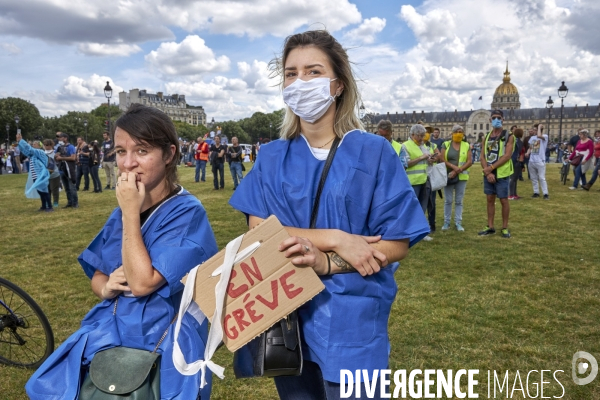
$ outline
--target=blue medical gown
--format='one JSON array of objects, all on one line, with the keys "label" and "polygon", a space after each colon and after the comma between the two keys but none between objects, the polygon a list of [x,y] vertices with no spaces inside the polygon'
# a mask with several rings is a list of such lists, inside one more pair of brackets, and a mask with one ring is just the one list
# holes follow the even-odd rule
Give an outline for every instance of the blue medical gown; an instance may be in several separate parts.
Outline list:
[{"label": "blue medical gown", "polygon": [[[382,235],[383,240],[409,239],[411,247],[429,232],[429,227],[399,159],[394,150],[384,138],[356,130],[346,134],[337,151],[322,192],[316,229],[339,229],[356,235]],[[397,291],[394,275],[399,263],[393,263],[374,275],[363,277],[359,273],[338,274],[321,277],[326,289],[299,309],[305,358],[319,364],[325,379],[332,382],[340,382],[340,369],[387,369],[390,349],[387,328],[390,310]],[[230,201],[232,206],[246,214],[262,218],[274,215],[286,226],[309,228],[311,212],[324,163],[313,156],[305,140],[300,137],[290,140],[278,140],[262,146],[255,165],[236,190]]]},{"label": "blue medical gown", "polygon": [[[154,268],[166,279],[166,284],[148,296],[136,297],[119,296],[116,313],[113,317],[115,300],[104,300],[93,308],[82,321],[81,328],[72,335],[43,363],[26,384],[26,390],[31,399],[76,399],[86,368],[96,352],[117,346],[124,346],[152,351],[168,326],[168,334],[158,350],[161,355],[161,399],[195,400],[199,389],[199,374],[192,376],[182,376],[174,367],[172,357],[174,325],[169,325],[178,310],[183,288],[181,280],[189,270],[208,259],[217,252],[217,245],[205,211],[198,199],[182,189],[178,194],[161,204],[151,215],[142,227],[142,235]],[[122,211],[118,207],[111,215],[102,230],[77,259],[90,279],[97,270],[107,275],[122,265],[121,249],[122,241]],[[200,324],[187,312],[184,316],[178,341],[188,362],[203,358],[207,332],[207,320]],[[209,399],[212,385],[208,384],[202,391],[202,399]],[[77,306],[65,300],[64,307]]]}]

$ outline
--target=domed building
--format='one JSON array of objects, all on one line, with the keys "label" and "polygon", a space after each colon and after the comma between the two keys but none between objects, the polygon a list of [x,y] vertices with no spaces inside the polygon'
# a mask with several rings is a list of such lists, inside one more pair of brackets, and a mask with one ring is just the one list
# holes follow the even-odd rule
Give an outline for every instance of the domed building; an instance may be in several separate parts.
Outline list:
[{"label": "domed building", "polygon": [[520,109],[521,104],[519,100],[519,94],[518,90],[515,85],[510,82],[510,73],[508,69],[508,62],[507,60],[506,70],[504,73],[503,83],[496,88],[491,105],[491,110],[498,109],[506,110],[515,109]]}]

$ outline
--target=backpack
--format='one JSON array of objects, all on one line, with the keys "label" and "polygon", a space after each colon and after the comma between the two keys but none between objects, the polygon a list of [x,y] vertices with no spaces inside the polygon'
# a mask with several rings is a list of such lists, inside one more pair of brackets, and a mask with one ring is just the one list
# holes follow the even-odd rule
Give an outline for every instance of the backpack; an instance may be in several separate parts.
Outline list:
[{"label": "backpack", "polygon": [[47,155],[48,160],[46,166],[47,170],[52,174],[54,172],[56,168],[56,164],[55,160]]}]

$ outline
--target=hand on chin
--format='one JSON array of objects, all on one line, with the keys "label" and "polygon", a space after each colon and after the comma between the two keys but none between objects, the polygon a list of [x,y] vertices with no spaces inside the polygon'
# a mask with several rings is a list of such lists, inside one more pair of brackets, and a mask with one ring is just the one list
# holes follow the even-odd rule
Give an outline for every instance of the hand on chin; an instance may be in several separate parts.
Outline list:
[{"label": "hand on chin", "polygon": [[122,211],[123,215],[138,214],[141,212],[141,208],[145,198],[145,186],[141,179],[140,175],[133,172],[123,172],[118,179],[116,190],[116,194],[119,205]]}]

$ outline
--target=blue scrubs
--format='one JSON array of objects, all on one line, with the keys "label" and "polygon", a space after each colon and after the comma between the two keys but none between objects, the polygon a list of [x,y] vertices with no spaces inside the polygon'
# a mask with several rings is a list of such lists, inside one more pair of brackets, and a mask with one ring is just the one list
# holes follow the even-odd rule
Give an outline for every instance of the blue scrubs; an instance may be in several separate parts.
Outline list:
[{"label": "blue scrubs", "polygon": [[[383,240],[409,239],[411,247],[429,232],[429,227],[399,159],[394,150],[383,137],[355,130],[346,134],[337,151],[322,192],[316,229],[338,229],[356,235],[382,235]],[[391,307],[397,291],[394,275],[399,263],[393,263],[375,275],[364,277],[357,273],[339,274],[321,277],[326,289],[299,309],[303,338],[303,351],[306,358],[320,365],[325,381],[340,382],[340,369],[387,369],[390,349],[387,327]],[[284,226],[309,228],[311,212],[322,170],[325,162],[315,159],[303,137],[290,140],[278,140],[262,146],[257,161],[231,198],[230,205],[246,214],[264,218],[275,214]]]},{"label": "blue scrubs", "polygon": [[[178,310],[183,288],[181,280],[189,270],[208,259],[217,252],[217,245],[203,206],[198,199],[181,189],[179,193],[162,203],[149,217],[142,227],[142,235],[154,268],[162,274],[166,281],[164,285],[150,295],[136,298],[120,295],[115,317],[113,313],[115,300],[104,300],[93,308],[82,321],[81,328],[68,338],[44,363],[34,374],[26,384],[26,390],[31,399],[76,399],[84,376],[81,372],[90,362],[96,352],[117,346],[124,346],[152,351],[168,326],[170,331],[158,350],[161,355],[161,399],[196,399],[199,388],[199,375],[183,376],[175,369],[172,360],[174,325],[169,325]],[[111,215],[102,230],[77,259],[90,279],[97,270],[108,275],[122,265],[122,216],[121,211],[118,207]],[[207,336],[207,320],[201,326],[190,314],[185,313],[178,341],[187,360],[203,359]],[[210,382],[202,391],[202,399],[209,399],[211,387]],[[74,306],[65,301],[65,308]]]}]

